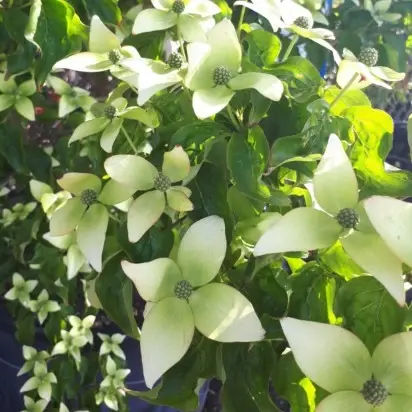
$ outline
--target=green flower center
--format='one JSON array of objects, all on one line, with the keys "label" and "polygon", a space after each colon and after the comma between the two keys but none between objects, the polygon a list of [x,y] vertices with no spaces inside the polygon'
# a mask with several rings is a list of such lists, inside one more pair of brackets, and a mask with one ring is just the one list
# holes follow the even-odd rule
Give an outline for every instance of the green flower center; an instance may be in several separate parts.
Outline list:
[{"label": "green flower center", "polygon": [[177,298],[182,299],[186,299],[186,300],[191,296],[193,289],[192,285],[186,280],[181,280],[176,283],[175,287],[174,292]]},{"label": "green flower center", "polygon": [[376,65],[379,57],[379,55],[378,51],[374,48],[368,47],[369,48],[364,48],[360,53],[358,57],[359,61],[367,66],[372,67]]},{"label": "green flower center", "polygon": [[345,208],[341,210],[340,210],[336,217],[336,218],[338,222],[343,228],[350,229],[355,229],[357,225],[359,222],[359,217],[357,213],[354,209],[350,208]]},{"label": "green flower center", "polygon": [[98,194],[95,190],[91,189],[86,189],[81,193],[80,198],[82,203],[88,206],[90,206],[97,202]]},{"label": "green flower center", "polygon": [[162,192],[166,192],[170,187],[171,186],[171,182],[169,178],[161,173],[159,173],[159,175],[155,178],[154,183],[154,188]]},{"label": "green flower center", "polygon": [[307,17],[303,16],[299,17],[292,23],[295,25],[301,28],[305,29],[309,29],[309,20]]},{"label": "green flower center", "polygon": [[175,0],[172,6],[171,10],[177,14],[181,14],[185,9],[185,4],[183,0]]},{"label": "green flower center", "polygon": [[227,84],[231,78],[230,71],[226,68],[224,66],[220,66],[216,68],[215,68],[213,72],[213,80],[216,86],[217,85],[227,85]]},{"label": "green flower center", "polygon": [[176,69],[180,69],[182,66],[183,62],[183,58],[179,53],[175,52],[173,52],[169,57],[167,63],[170,67]]},{"label": "green flower center", "polygon": [[366,381],[362,388],[361,393],[364,397],[365,401],[374,406],[379,406],[383,404],[386,399],[390,394],[380,381],[373,379]]},{"label": "green flower center", "polygon": [[104,110],[104,116],[111,120],[116,116],[117,110],[116,108],[110,105],[108,105]]},{"label": "green flower center", "polygon": [[110,61],[114,64],[117,64],[120,60],[122,56],[119,50],[115,49],[113,50],[112,50],[108,53],[108,57]]}]

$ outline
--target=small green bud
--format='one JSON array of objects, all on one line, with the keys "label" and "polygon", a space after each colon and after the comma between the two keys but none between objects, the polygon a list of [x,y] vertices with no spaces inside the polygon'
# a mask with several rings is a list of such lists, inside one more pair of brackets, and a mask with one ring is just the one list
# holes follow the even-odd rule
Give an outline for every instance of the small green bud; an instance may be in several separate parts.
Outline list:
[{"label": "small green bud", "polygon": [[355,229],[357,225],[359,222],[359,217],[357,213],[354,209],[350,208],[345,208],[341,210],[340,210],[336,217],[336,218],[338,222],[343,228],[348,229]]},{"label": "small green bud", "polygon": [[229,70],[223,66],[218,66],[220,67],[215,68],[213,72],[213,80],[216,86],[217,85],[227,85],[227,84],[231,78],[231,76]]},{"label": "small green bud", "polygon": [[307,17],[301,16],[302,17],[298,17],[293,23],[295,25],[301,28],[305,29],[309,29],[310,25],[309,24],[309,20]]},{"label": "small green bud", "polygon": [[111,120],[115,117],[117,112],[116,108],[110,105],[109,105],[104,109],[104,113],[105,117],[106,117]]},{"label": "small green bud", "polygon": [[185,9],[185,4],[183,0],[175,0],[173,4],[171,9],[174,13],[179,14],[181,14]]},{"label": "small green bud", "polygon": [[181,280],[176,283],[175,287],[174,292],[177,298],[182,299],[187,299],[191,296],[193,289],[192,285],[186,280]]},{"label": "small green bud", "polygon": [[389,395],[387,390],[379,380],[373,379],[366,381],[362,388],[361,392],[366,402],[367,402],[375,407],[382,405],[386,399]]},{"label": "small green bud", "polygon": [[183,62],[183,58],[180,53],[174,52],[169,56],[167,63],[170,67],[176,69],[180,69],[182,66]]},{"label": "small green bud", "polygon": [[169,178],[161,173],[159,173],[159,175],[155,178],[154,183],[154,188],[162,192],[166,192],[170,187],[171,186],[171,182]]},{"label": "small green bud", "polygon": [[108,55],[109,60],[114,64],[117,64],[120,60],[122,56],[119,50],[115,49],[113,50],[111,50]]},{"label": "small green bud", "polygon": [[96,203],[98,196],[97,192],[95,190],[91,189],[86,189],[81,193],[80,198],[82,203],[88,206],[90,206]]},{"label": "small green bud", "polygon": [[379,56],[379,55],[378,51],[374,48],[368,47],[369,48],[364,48],[360,53],[358,57],[358,60],[362,63],[369,67],[371,67],[375,66],[378,60]]}]

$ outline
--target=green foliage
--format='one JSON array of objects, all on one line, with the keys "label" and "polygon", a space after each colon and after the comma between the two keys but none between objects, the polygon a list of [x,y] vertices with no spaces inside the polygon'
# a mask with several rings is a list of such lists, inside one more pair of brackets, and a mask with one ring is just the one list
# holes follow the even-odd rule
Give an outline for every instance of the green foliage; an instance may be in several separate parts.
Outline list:
[{"label": "green foliage", "polygon": [[[410,208],[401,200],[412,197],[412,172],[387,166],[386,160],[393,147],[394,123],[390,115],[374,107],[376,100],[371,90],[386,84],[401,93],[408,80],[400,81],[410,59],[411,27],[410,2],[339,1],[326,16],[322,1],[300,0],[300,23],[310,13],[316,30],[289,24],[291,7],[253,4],[253,9],[218,0],[193,7],[189,14],[157,9],[156,20],[150,15],[160,3],[107,0],[0,0],[0,294],[17,327],[15,335],[20,344],[32,346],[40,327],[49,343],[46,353],[25,347],[23,368],[29,380],[45,367],[52,391],[30,388],[28,395],[52,411],[66,412],[62,406],[97,411],[103,403],[111,410],[128,412],[127,397],[136,396],[147,402],[189,412],[199,408],[199,390],[206,381],[218,379],[222,387],[215,396],[224,412],[283,412],[279,397],[295,412],[314,412],[330,393],[311,365],[319,365],[316,372],[327,370],[332,382],[345,368],[346,339],[359,339],[371,354],[386,337],[409,340],[412,316],[402,291],[411,285]],[[113,324],[131,340],[140,341],[146,391],[128,390],[128,364],[122,353],[123,334],[105,335],[108,322]],[[374,48],[378,54],[377,68],[350,64],[366,48]],[[359,224],[346,230],[336,222],[340,210],[349,209]],[[410,381],[410,344],[399,349],[405,369],[403,380]],[[329,341],[328,329],[340,333],[338,343]],[[184,281],[187,288],[184,300],[175,290]],[[389,368],[397,369],[396,359],[387,354]],[[357,70],[370,84],[357,84]],[[172,51],[181,66],[169,65]],[[409,144],[412,140],[412,117],[408,122]],[[93,193],[91,202],[84,202],[84,193]],[[321,330],[314,338],[309,329]]]}]

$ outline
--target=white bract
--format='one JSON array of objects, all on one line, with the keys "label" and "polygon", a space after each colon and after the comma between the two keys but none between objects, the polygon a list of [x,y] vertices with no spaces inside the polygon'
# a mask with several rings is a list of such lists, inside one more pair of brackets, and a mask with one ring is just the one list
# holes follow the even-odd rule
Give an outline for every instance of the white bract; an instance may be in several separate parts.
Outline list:
[{"label": "white bract", "polygon": [[50,401],[52,392],[52,384],[56,384],[57,380],[55,374],[48,371],[46,365],[37,363],[34,368],[34,376],[29,379],[22,387],[20,390],[22,393],[34,390],[37,390],[39,396],[48,402]]},{"label": "white bract", "polygon": [[147,126],[152,128],[158,126],[158,119],[155,112],[149,112],[137,106],[127,107],[127,100],[124,98],[118,98],[109,103],[96,103],[91,106],[91,111],[89,114],[90,119],[80,124],[74,131],[69,141],[69,145],[76,141],[80,140],[95,134],[102,132],[100,140],[100,145],[103,150],[109,153],[112,151],[113,145],[123,125],[124,119],[129,119],[138,121]]},{"label": "white bract", "polygon": [[224,220],[217,216],[209,216],[193,224],[185,234],[178,249],[176,262],[169,258],[160,258],[147,263],[135,264],[126,261],[122,261],[122,267],[127,276],[132,280],[142,298],[147,301],[149,306],[143,325],[141,335],[141,347],[144,377],[147,386],[151,388],[162,375],[182,358],[189,349],[196,328],[207,338],[221,342],[251,342],[263,340],[265,333],[251,303],[237,290],[225,284],[212,282],[219,271],[226,253],[226,241]]},{"label": "white bract", "polygon": [[124,353],[120,346],[120,345],[124,340],[126,336],[116,333],[111,336],[102,333],[98,333],[99,338],[103,341],[100,347],[99,356],[103,356],[112,353],[118,357],[125,360],[126,358]]},{"label": "white bract", "polygon": [[[60,403],[59,412],[71,412],[64,403]],[[79,411],[75,411],[78,412],[90,412],[87,410],[77,410]]]},{"label": "white bract", "polygon": [[205,41],[207,30],[214,26],[214,21],[212,16],[221,12],[220,8],[210,0],[152,0],[153,8],[146,9],[142,11],[137,15],[132,31],[135,34],[163,30],[176,26],[179,34],[186,42]]},{"label": "white bract", "polygon": [[187,46],[188,60],[188,71],[184,82],[188,88],[194,91],[193,98],[193,109],[198,118],[203,119],[216,114],[227,106],[237,90],[254,89],[267,98],[274,101],[280,100],[284,90],[282,82],[275,76],[265,73],[251,72],[239,74],[241,68],[242,50],[234,26],[229,20],[225,19],[218,23],[214,28],[209,31],[207,38],[207,43],[192,43]]},{"label": "white bract", "polygon": [[[57,182],[61,188],[75,195],[70,199],[61,207],[55,210],[50,219],[50,235],[53,237],[60,237],[76,231],[76,242],[81,252],[91,266],[99,273],[102,269],[102,256],[106,232],[109,218],[109,214],[105,205],[114,205],[130,198],[131,194],[129,189],[112,180],[108,181],[102,190],[102,184],[101,179],[92,174],[84,173],[67,173],[62,178],[57,180]],[[79,264],[80,258],[72,258]],[[74,249],[72,253],[78,253]]]},{"label": "white bract", "polygon": [[32,79],[17,85],[13,76],[6,80],[5,78],[6,74],[0,72],[0,112],[12,107],[21,115],[31,121],[35,121],[35,113],[33,104],[28,96],[33,95],[36,91],[36,82]]},{"label": "white bract", "polygon": [[67,200],[72,197],[70,193],[66,191],[61,191],[53,194],[53,189],[47,184],[38,180],[32,179],[29,183],[32,196],[40,203],[44,212],[50,220],[50,218],[54,211],[65,204]]},{"label": "white bract", "polygon": [[2,212],[2,217],[0,221],[4,227],[8,227],[18,220],[22,221],[26,219],[31,212],[36,208],[35,202],[30,202],[26,204],[18,203],[13,206],[11,210],[6,208]]},{"label": "white bract", "polygon": [[40,351],[38,352],[35,348],[24,345],[23,348],[23,355],[25,362],[16,376],[20,376],[28,372],[34,368],[38,364],[42,364],[46,367],[46,360],[51,356],[45,351]]},{"label": "white bract", "polygon": [[60,332],[62,340],[57,343],[54,347],[52,351],[52,356],[63,354],[67,354],[73,357],[75,361],[77,368],[80,369],[81,357],[80,348],[84,347],[88,342],[87,336],[81,335],[74,335],[65,330],[61,330]]},{"label": "white bract", "polygon": [[389,12],[392,4],[392,0],[379,0],[374,3],[370,0],[364,0],[364,8],[369,11],[374,19],[378,25],[382,25],[386,22],[392,23],[396,22],[402,18],[402,14]]},{"label": "white bract", "polygon": [[384,196],[372,196],[364,202],[365,206],[365,210],[372,224],[386,244],[400,260],[409,266],[412,266],[412,245],[410,240],[412,225],[412,204],[396,199]]},{"label": "white bract", "polygon": [[343,54],[343,60],[340,62],[337,75],[337,83],[341,88],[354,89],[362,89],[373,84],[388,89],[393,88],[385,82],[397,82],[403,80],[405,77],[405,73],[399,73],[387,67],[381,66],[375,66],[378,60],[378,51],[373,48],[367,48],[362,50],[359,56],[357,58],[349,49],[344,49]]},{"label": "white bract", "polygon": [[280,322],[297,364],[305,375],[322,388],[331,393],[317,405],[316,412],[404,412],[412,410],[412,398],[410,389],[412,384],[412,333],[408,332],[395,334],[384,339],[378,344],[371,356],[367,348],[359,338],[345,329],[337,326],[289,318],[282,318]]},{"label": "white bract", "polygon": [[37,316],[40,324],[43,324],[47,318],[49,313],[57,312],[61,309],[59,304],[55,301],[49,299],[49,295],[46,289],[43,289],[38,296],[36,300],[31,300],[28,304],[29,309],[33,312],[37,313]]},{"label": "white bract", "polygon": [[37,401],[35,401],[31,398],[27,396],[24,396],[24,401],[25,409],[21,412],[43,412],[47,406],[49,402],[45,399],[41,399]]},{"label": "white bract", "polygon": [[148,191],[135,199],[128,212],[127,224],[129,240],[136,243],[158,220],[168,206],[172,209],[179,212],[185,212],[193,209],[193,205],[189,198],[192,192],[184,186],[172,186],[172,183],[180,182],[188,176],[190,171],[190,161],[188,156],[180,146],[176,146],[173,150],[165,153],[161,172],[143,157],[131,155],[119,155],[113,156],[106,160],[104,166],[107,173],[113,180],[130,189],[133,193],[137,191]]},{"label": "white bract", "polygon": [[93,334],[91,330],[90,330],[94,323],[96,318],[94,315],[90,315],[82,319],[76,316],[69,316],[68,319],[69,323],[72,327],[69,333],[72,337],[80,336],[84,336],[87,340],[89,344],[93,344]]},{"label": "white bract", "polygon": [[314,174],[313,182],[314,196],[322,210],[309,207],[301,207],[294,209],[283,216],[259,239],[254,250],[254,255],[259,256],[267,254],[314,250],[328,247],[334,244],[339,238],[345,250],[352,259],[368,273],[379,280],[400,305],[405,304],[405,295],[402,277],[402,266],[401,262],[375,231],[368,220],[358,197],[358,185],[355,173],[340,141],[336,135],[331,135],[325,152]]},{"label": "white bract", "polygon": [[145,104],[156,93],[169,87],[182,82],[184,73],[186,66],[183,62],[182,57],[179,53],[172,53],[172,57],[168,59],[168,64],[161,61],[157,61],[148,59],[126,59],[122,62],[122,66],[137,74],[133,79],[129,79],[128,83],[137,88],[138,92],[137,102],[140,106]]},{"label": "white bract", "polygon": [[17,300],[25,307],[27,307],[30,301],[30,293],[34,290],[38,283],[38,280],[25,280],[20,274],[14,273],[12,277],[12,281],[13,287],[3,296],[9,300]]},{"label": "white bract", "polygon": [[76,242],[76,237],[74,232],[61,236],[51,236],[50,232],[48,232],[43,235],[44,239],[57,248],[66,251],[66,255],[63,257],[63,261],[67,268],[67,278],[70,280],[77,276],[78,272],[85,273],[90,273],[92,270],[85,257]]},{"label": "white bract", "polygon": [[106,362],[106,375],[104,379],[100,384],[100,388],[112,388],[117,390],[124,388],[124,379],[130,374],[131,370],[129,369],[118,369],[116,364],[109,355]]},{"label": "white bract", "polygon": [[327,40],[335,40],[334,32],[321,28],[313,28],[314,20],[311,11],[291,0],[253,0],[249,2],[242,0],[235,2],[234,5],[246,7],[256,12],[268,20],[274,32],[276,32],[280,29],[284,29],[293,32],[302,37],[309,39],[326,48],[332,52],[335,60],[338,64],[340,61],[340,57],[338,53]]},{"label": "white bract", "polygon": [[119,65],[123,58],[127,58],[138,57],[139,55],[135,48],[130,46],[121,46],[121,40],[105,26],[97,15],[94,15],[91,20],[88,52],[83,52],[72,55],[59,61],[54,65],[53,70],[64,69],[86,72],[98,72],[105,71],[110,69],[112,74],[122,79],[129,77]]},{"label": "white bract", "polygon": [[54,90],[60,96],[58,116],[63,117],[69,114],[75,110],[80,107],[83,111],[88,111],[93,103],[95,103],[95,99],[90,96],[88,91],[77,87],[72,87],[67,83],[63,80],[55,76],[50,75],[47,80],[47,82]]}]

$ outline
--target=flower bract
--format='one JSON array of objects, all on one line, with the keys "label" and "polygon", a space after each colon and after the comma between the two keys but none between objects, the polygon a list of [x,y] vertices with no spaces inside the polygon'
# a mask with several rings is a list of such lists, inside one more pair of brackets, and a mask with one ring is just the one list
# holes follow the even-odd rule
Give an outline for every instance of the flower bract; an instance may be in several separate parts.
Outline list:
[{"label": "flower bract", "polygon": [[214,20],[212,16],[220,13],[220,9],[214,2],[207,0],[152,0],[153,8],[143,10],[137,16],[132,30],[134,34],[149,32],[168,29],[176,26],[183,39],[189,42],[200,41],[205,41],[205,34],[214,24]]},{"label": "flower bract", "polygon": [[105,205],[114,205],[129,198],[131,194],[129,190],[118,183],[114,181],[108,181],[102,191],[102,184],[100,178],[94,175],[86,173],[67,173],[62,178],[57,181],[60,187],[74,195],[74,197],[70,199],[61,207],[56,210],[53,214],[50,221],[50,236],[61,236],[66,235],[76,230],[76,242],[80,250],[92,267],[97,271],[101,271],[102,267],[102,254],[109,217],[107,209]]},{"label": "flower bract", "polygon": [[[361,54],[357,58],[349,49],[344,49],[343,55],[343,59],[339,65],[337,76],[337,83],[341,88],[356,89],[362,89],[373,84],[388,89],[393,88],[386,82],[397,82],[402,81],[405,77],[405,73],[399,73],[387,67],[379,66],[375,66],[378,59],[377,49],[369,48],[361,51]],[[376,58],[372,55],[376,53]]]},{"label": "flower bract", "polygon": [[254,250],[254,255],[258,256],[273,253],[280,253],[298,251],[307,251],[329,247],[339,239],[345,250],[353,260],[367,272],[378,279],[401,306],[405,301],[401,262],[385,243],[371,225],[359,200],[357,179],[355,173],[338,136],[331,134],[325,152],[314,174],[313,182],[314,196],[318,204],[322,210],[310,207],[299,207],[287,213],[281,218],[259,239]]},{"label": "flower bract", "polygon": [[135,264],[125,261],[121,262],[124,272],[134,283],[140,295],[151,304],[144,321],[141,334],[141,346],[144,377],[148,387],[152,387],[161,376],[184,356],[191,344],[195,328],[210,339],[222,342],[251,342],[263,340],[265,333],[251,303],[237,290],[225,284],[212,282],[221,267],[226,251],[225,224],[219,216],[209,216],[193,224],[185,234],[178,249],[176,262],[168,258],[160,258],[147,263]]},{"label": "flower bract", "polygon": [[280,100],[284,91],[282,82],[276,77],[267,73],[249,72],[239,74],[241,67],[241,47],[234,26],[230,21],[225,19],[218,23],[214,28],[209,31],[207,38],[207,43],[192,43],[187,46],[188,58],[188,71],[185,81],[186,86],[193,91],[193,108],[198,118],[203,119],[216,114],[227,106],[237,90],[254,89],[267,98],[274,101]]},{"label": "flower bract", "polygon": [[128,212],[128,219],[127,224],[130,242],[136,242],[153,226],[163,213],[167,205],[172,209],[179,212],[191,211],[194,207],[189,199],[191,191],[183,186],[173,186],[172,184],[182,181],[188,176],[190,169],[189,157],[181,147],[177,146],[172,150],[165,153],[161,173],[147,160],[139,156],[129,155],[116,155],[106,160],[105,165],[106,172],[113,180],[130,189],[134,192],[139,191],[147,191],[135,199]]},{"label": "flower bract", "polygon": [[338,326],[289,318],[282,318],[280,322],[296,361],[301,370],[314,382],[322,388],[331,393],[317,405],[316,412],[346,412],[350,411],[363,412],[386,411],[390,412],[407,411],[412,410],[412,399],[410,388],[412,381],[412,333],[406,332],[392,335],[382,340],[377,346],[371,355],[366,347],[358,337],[343,328]]}]

